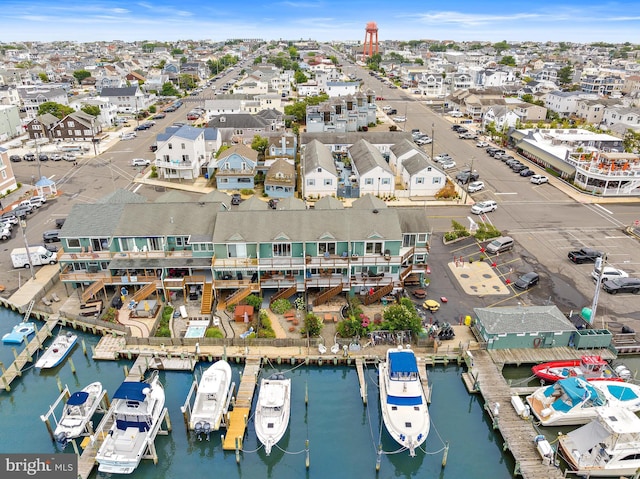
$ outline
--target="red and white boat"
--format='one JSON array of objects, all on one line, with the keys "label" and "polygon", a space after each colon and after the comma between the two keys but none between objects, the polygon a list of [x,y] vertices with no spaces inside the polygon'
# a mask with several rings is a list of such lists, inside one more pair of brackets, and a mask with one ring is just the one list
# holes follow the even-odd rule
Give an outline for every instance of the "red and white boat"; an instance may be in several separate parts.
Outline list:
[{"label": "red and white boat", "polygon": [[553,382],[570,377],[578,377],[590,381],[598,380],[621,381],[628,381],[631,377],[631,371],[623,365],[619,365],[614,369],[607,361],[603,360],[601,356],[595,355],[586,355],[577,360],[553,361],[536,365],[532,369],[534,375],[548,382]]}]

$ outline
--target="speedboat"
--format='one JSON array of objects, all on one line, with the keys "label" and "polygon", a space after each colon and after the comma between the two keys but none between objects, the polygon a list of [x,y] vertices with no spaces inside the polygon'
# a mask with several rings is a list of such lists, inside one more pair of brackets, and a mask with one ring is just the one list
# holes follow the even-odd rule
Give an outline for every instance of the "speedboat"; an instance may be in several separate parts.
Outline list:
[{"label": "speedboat", "polygon": [[2,342],[6,344],[20,344],[24,341],[31,335],[35,332],[35,324],[32,322],[21,322],[13,327],[11,332],[3,335]]},{"label": "speedboat", "polygon": [[548,382],[552,382],[570,377],[579,377],[590,381],[597,380],[612,380],[625,381],[631,378],[631,372],[623,364],[613,369],[601,356],[595,355],[584,355],[578,360],[551,361],[533,366],[532,370],[534,375]]},{"label": "speedboat", "polygon": [[540,388],[526,398],[533,413],[543,426],[578,425],[585,424],[596,418],[599,409],[605,406],[614,407],[620,407],[635,412],[640,411],[640,386],[626,382],[601,380],[589,382],[577,377],[571,377],[558,381],[554,384]]},{"label": "speedboat", "polygon": [[384,423],[388,432],[397,443],[409,450],[410,456],[415,456],[415,449],[421,445],[426,439],[430,429],[430,419],[425,394],[420,379],[416,357],[412,349],[388,349],[386,355],[386,361],[379,364],[379,384],[381,408]]},{"label": "speedboat", "polygon": [[97,453],[96,458],[99,472],[122,474],[130,474],[137,468],[150,443],[154,441],[162,421],[162,413],[165,402],[165,393],[156,373],[147,381],[140,382],[130,381],[123,382],[113,395],[111,408],[108,413],[113,419],[113,423]]},{"label": "speedboat", "polygon": [[289,424],[290,409],[291,379],[286,378],[283,374],[272,374],[268,379],[261,379],[260,388],[255,415],[255,426],[257,438],[265,447],[266,456],[270,454],[273,446],[278,443],[285,433]]},{"label": "speedboat", "polygon": [[189,429],[193,431],[200,440],[204,434],[208,440],[211,431],[217,431],[220,427],[229,391],[232,375],[231,367],[227,361],[221,360],[215,363],[204,372],[199,382],[196,396],[189,423]]},{"label": "speedboat", "polygon": [[85,433],[87,425],[98,408],[103,389],[101,382],[93,382],[81,390],[72,394],[65,404],[61,418],[54,432],[55,439],[63,446],[70,440],[78,437]]},{"label": "speedboat", "polygon": [[626,409],[618,408],[605,408],[599,412],[597,418],[588,424],[566,434],[559,436],[559,447],[564,459],[576,475],[590,477],[633,477],[640,468],[640,419],[632,412]]},{"label": "speedboat", "polygon": [[66,334],[59,334],[54,340],[47,350],[43,353],[39,360],[35,363],[35,367],[41,369],[53,368],[57,366],[66,358],[77,342],[78,336],[68,331]]}]

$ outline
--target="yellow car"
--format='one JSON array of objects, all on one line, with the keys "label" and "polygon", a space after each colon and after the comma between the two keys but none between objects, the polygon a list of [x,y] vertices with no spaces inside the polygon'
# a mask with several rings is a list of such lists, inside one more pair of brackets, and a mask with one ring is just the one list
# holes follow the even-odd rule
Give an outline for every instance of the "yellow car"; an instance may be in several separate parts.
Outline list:
[{"label": "yellow car", "polygon": [[439,304],[436,300],[428,299],[423,303],[423,307],[428,310],[432,312],[438,311],[440,307],[440,302]]}]

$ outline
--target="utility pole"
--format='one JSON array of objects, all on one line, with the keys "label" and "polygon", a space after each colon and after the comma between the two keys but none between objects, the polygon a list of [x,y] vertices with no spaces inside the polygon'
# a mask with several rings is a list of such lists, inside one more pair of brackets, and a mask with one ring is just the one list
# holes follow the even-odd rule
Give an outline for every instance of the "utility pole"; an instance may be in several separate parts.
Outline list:
[{"label": "utility pole", "polygon": [[471,176],[473,173],[473,169],[474,159],[475,159],[472,155],[471,162],[469,176],[466,183],[464,187],[464,193],[465,193],[464,197],[463,204],[466,204],[467,199],[468,195],[468,189],[469,185],[471,182]]},{"label": "utility pole", "polygon": [[435,128],[435,124],[436,123],[432,122],[431,129],[431,134],[432,132],[431,139],[431,159],[433,162],[434,153],[434,149],[435,139],[434,134]]},{"label": "utility pole", "polygon": [[31,275],[31,279],[35,281],[36,279],[31,257],[27,238],[26,233],[26,218],[27,217],[23,216],[19,218],[19,223],[20,225],[26,252]]},{"label": "utility pole", "polygon": [[[599,294],[601,289],[603,273],[605,263],[607,256],[605,253],[603,256],[596,259],[594,269],[598,271],[598,276],[597,280],[592,304],[591,309],[591,324],[593,325],[595,320],[598,300],[599,300]],[[603,316],[602,328],[605,329],[604,318]]]}]

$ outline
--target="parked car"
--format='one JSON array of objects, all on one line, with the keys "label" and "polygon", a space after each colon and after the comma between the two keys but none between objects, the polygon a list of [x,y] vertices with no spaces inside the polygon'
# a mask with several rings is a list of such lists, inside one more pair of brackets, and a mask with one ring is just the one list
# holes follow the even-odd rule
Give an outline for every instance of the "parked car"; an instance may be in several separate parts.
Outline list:
[{"label": "parked car", "polygon": [[457,174],[455,178],[458,183],[461,184],[466,184],[470,182],[477,181],[479,178],[479,174],[475,171],[472,172],[468,171],[462,171]]},{"label": "parked car", "polygon": [[140,166],[146,166],[150,165],[151,161],[147,159],[141,158],[135,158],[131,160],[131,166],[135,166],[133,167]]},{"label": "parked car", "polygon": [[535,172],[532,170],[528,168],[523,169],[525,170],[520,171],[520,176],[525,177],[529,177],[535,175]]},{"label": "parked car", "polygon": [[440,164],[443,169],[450,169],[455,167],[456,165],[455,161],[453,160],[445,160],[447,161],[442,161]]},{"label": "parked car", "polygon": [[75,162],[76,160],[76,156],[72,153],[67,153],[62,156],[62,158],[63,160],[71,162]]},{"label": "parked car", "polygon": [[611,280],[618,278],[626,278],[629,276],[627,272],[623,271],[623,270],[608,266],[602,267],[602,272],[596,267],[591,273],[591,277],[595,280],[593,281],[598,281],[599,277],[602,276],[602,282],[606,281]]},{"label": "parked car", "polygon": [[7,221],[14,225],[18,224],[18,218],[15,213],[14,211],[9,211],[4,213],[3,213],[1,217],[0,217],[3,221]]},{"label": "parked car", "polygon": [[24,155],[23,158],[26,161],[35,161],[36,159],[36,157],[34,153],[28,153]]},{"label": "parked car", "polygon": [[396,122],[404,122],[406,121],[406,117],[404,116],[397,116],[392,119]]},{"label": "parked car", "polygon": [[489,201],[484,201],[476,204],[471,207],[471,213],[476,214],[483,214],[497,210],[497,203],[492,200],[487,200]]},{"label": "parked car", "polygon": [[476,143],[476,147],[481,148],[487,147],[489,144],[488,142],[484,141],[479,141]]},{"label": "parked car", "polygon": [[55,230],[48,230],[43,233],[43,239],[45,243],[54,242],[60,241],[59,236],[60,232],[59,228]]},{"label": "parked car", "polygon": [[22,160],[22,158],[18,155],[11,155],[10,157],[10,161],[13,162],[21,162]]},{"label": "parked car", "polygon": [[535,285],[539,283],[539,275],[534,272],[529,272],[519,277],[514,283],[514,287],[522,290],[526,290]]},{"label": "parked car", "polygon": [[481,181],[476,181],[471,183],[470,183],[467,189],[468,193],[473,193],[481,190],[485,188],[485,184]]},{"label": "parked car", "polygon": [[137,136],[135,132],[130,132],[128,133],[123,133],[120,138],[122,139],[120,140],[131,140],[136,138]]},{"label": "parked car", "polygon": [[62,159],[62,155],[58,154],[52,154],[50,158],[51,161],[61,161]]},{"label": "parked car", "polygon": [[150,125],[140,124],[134,128],[134,131],[145,131],[149,129],[150,127]]},{"label": "parked car", "polygon": [[424,145],[432,143],[432,139],[431,138],[427,136],[423,136],[416,139],[415,142],[416,144],[421,146]]},{"label": "parked car", "polygon": [[232,193],[231,204],[234,205],[238,205],[241,203],[242,199],[240,194],[236,193],[234,193],[233,195]]},{"label": "parked car", "polygon": [[433,159],[434,161],[439,162],[453,159],[446,153],[441,153],[443,154],[436,155]]},{"label": "parked car", "polygon": [[35,208],[27,201],[25,202],[21,202],[21,204],[18,204],[13,207],[11,211],[14,215],[18,217],[22,217],[32,213],[33,212]]},{"label": "parked car", "polygon": [[577,264],[581,264],[587,262],[591,262],[595,263],[596,259],[602,257],[603,253],[597,250],[590,248],[585,247],[578,250],[570,251],[568,254],[568,258],[573,262]]},{"label": "parked car", "polygon": [[527,166],[521,163],[519,163],[511,166],[512,171],[519,174],[522,171],[528,168],[527,167]]},{"label": "parked car", "polygon": [[625,278],[619,278],[606,281],[603,284],[603,289],[608,293],[613,294],[629,292],[630,293],[636,294],[640,293],[640,278],[633,278],[627,277]]},{"label": "parked car", "polygon": [[39,161],[48,161],[49,159],[48,155],[44,154],[40,154],[38,157]]},{"label": "parked car", "polygon": [[452,117],[455,118],[460,118],[464,116],[460,111],[452,111],[448,114]]},{"label": "parked car", "polygon": [[476,133],[470,132],[467,131],[467,132],[460,133],[459,136],[460,139],[477,139],[478,137]]},{"label": "parked car", "polygon": [[536,184],[540,185],[538,184],[548,183],[548,179],[546,176],[542,175],[534,175],[530,178],[530,182]]},{"label": "parked car", "polygon": [[11,232],[10,228],[6,227],[0,227],[0,239],[5,240],[9,239],[11,236]]},{"label": "parked car", "polygon": [[396,111],[398,110],[394,108],[387,110],[387,115],[395,115],[399,112]]},{"label": "parked car", "polygon": [[151,118],[155,120],[162,119],[166,117],[166,113],[164,113],[160,112],[162,113],[157,113],[151,117]]}]

